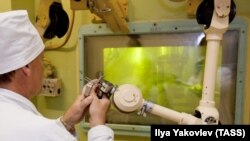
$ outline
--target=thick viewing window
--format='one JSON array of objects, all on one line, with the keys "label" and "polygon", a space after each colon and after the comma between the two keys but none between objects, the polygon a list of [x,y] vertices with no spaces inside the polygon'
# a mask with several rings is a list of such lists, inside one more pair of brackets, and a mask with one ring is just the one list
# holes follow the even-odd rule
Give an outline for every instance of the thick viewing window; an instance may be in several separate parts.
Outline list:
[{"label": "thick viewing window", "polygon": [[[117,85],[128,84],[133,84],[141,89],[144,99],[179,112],[194,113],[195,108],[199,105],[199,101],[201,97],[202,89],[203,76],[207,42],[201,26],[197,24],[195,20],[182,20],[178,21],[164,21],[152,23],[128,23],[131,33],[125,34],[112,33],[104,24],[87,25],[82,27],[79,32],[79,84],[81,89],[85,83],[84,77],[88,77],[93,79],[97,78],[99,74],[103,74],[105,79]],[[244,20],[237,17],[230,25],[229,29],[224,35],[221,45],[220,53],[217,72],[215,96],[216,107],[218,107],[221,124],[235,124],[242,123],[244,80],[245,75],[246,37],[246,24]],[[177,124],[171,121],[149,114],[145,117],[137,115],[137,112],[131,113],[121,113],[112,105],[108,114],[107,123],[118,134],[150,136],[150,124]],[[89,129],[88,117],[82,123],[84,129]]]}]

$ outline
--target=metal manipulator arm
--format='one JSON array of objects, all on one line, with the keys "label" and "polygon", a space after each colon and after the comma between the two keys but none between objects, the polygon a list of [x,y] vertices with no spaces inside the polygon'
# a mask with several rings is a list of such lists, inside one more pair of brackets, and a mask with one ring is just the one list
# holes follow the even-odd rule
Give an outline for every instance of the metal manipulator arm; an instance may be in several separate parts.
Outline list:
[{"label": "metal manipulator arm", "polygon": [[145,100],[143,98],[140,89],[133,85],[129,84],[125,84],[118,87],[113,95],[113,103],[117,109],[121,111],[122,112],[128,113],[138,111],[138,114],[143,116],[146,117],[146,113],[148,113],[167,119],[171,120],[179,124],[200,124],[202,123],[200,119],[190,114],[185,113],[181,112],[181,113],[162,106],[156,104]]},{"label": "metal manipulator arm", "polygon": [[227,31],[229,24],[233,19],[235,15],[235,3],[231,0],[204,0],[198,8],[197,11],[197,19],[198,23],[204,25],[204,31],[206,35],[207,44],[206,51],[205,67],[204,74],[203,84],[202,95],[199,105],[196,110],[196,116],[201,118],[203,124],[219,124],[219,114],[217,109],[215,106],[214,96],[215,88],[216,77],[217,67],[219,55],[219,51],[221,46],[220,43],[223,38],[224,33]]}]

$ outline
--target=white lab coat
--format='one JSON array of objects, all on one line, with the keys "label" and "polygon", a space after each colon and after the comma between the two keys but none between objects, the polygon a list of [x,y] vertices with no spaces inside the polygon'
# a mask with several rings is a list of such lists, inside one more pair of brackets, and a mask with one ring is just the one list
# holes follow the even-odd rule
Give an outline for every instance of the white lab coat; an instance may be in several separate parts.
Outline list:
[{"label": "white lab coat", "polygon": [[[66,130],[62,124],[59,119],[52,120],[44,117],[38,112],[33,103],[24,97],[14,92],[4,89],[0,89],[0,141],[77,141],[77,137],[72,135]],[[113,141],[114,136],[113,132],[109,127],[102,125],[92,128],[88,133],[88,141]]]}]

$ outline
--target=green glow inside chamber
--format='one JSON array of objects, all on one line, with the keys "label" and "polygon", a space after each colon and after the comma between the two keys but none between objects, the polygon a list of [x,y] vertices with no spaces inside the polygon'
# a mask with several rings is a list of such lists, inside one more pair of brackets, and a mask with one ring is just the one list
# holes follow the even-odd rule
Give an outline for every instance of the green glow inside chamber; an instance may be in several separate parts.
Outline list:
[{"label": "green glow inside chamber", "polygon": [[[159,47],[136,47],[104,48],[103,51],[103,70],[105,79],[115,84],[120,85],[127,83],[136,85],[137,87],[141,89],[144,99],[177,111],[190,113],[194,113],[195,108],[199,105],[199,101],[201,97],[205,57],[206,47],[168,46],[161,46]],[[219,78],[216,78],[216,86],[215,97],[216,105],[219,104],[220,83]],[[116,119],[108,119],[112,121]]]}]

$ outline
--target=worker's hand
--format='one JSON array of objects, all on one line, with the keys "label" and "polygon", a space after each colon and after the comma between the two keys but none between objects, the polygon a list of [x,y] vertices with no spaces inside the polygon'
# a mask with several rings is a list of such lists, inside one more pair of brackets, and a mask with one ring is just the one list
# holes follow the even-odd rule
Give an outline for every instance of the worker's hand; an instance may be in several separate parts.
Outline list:
[{"label": "worker's hand", "polygon": [[91,128],[92,127],[99,125],[104,125],[106,121],[107,112],[108,112],[110,105],[110,100],[104,95],[100,100],[97,96],[96,93],[91,93],[93,97],[93,100],[89,108],[89,112],[90,116],[89,119]]},{"label": "worker's hand", "polygon": [[[80,122],[83,118],[91,102],[93,101],[95,93],[95,90],[97,86],[97,84],[94,84],[90,92],[89,91],[90,95],[86,97],[83,93],[85,93],[84,88],[82,94],[78,96],[76,100],[75,101],[66,112],[61,119],[61,120],[69,126],[74,127],[74,125]],[[86,87],[85,85],[84,87]]]},{"label": "worker's hand", "polygon": [[82,90],[82,96],[83,94],[86,98],[87,97],[91,94],[92,90],[96,90],[97,84],[98,86],[99,80],[97,79],[92,79],[94,80],[90,80],[86,85],[85,84]]}]

